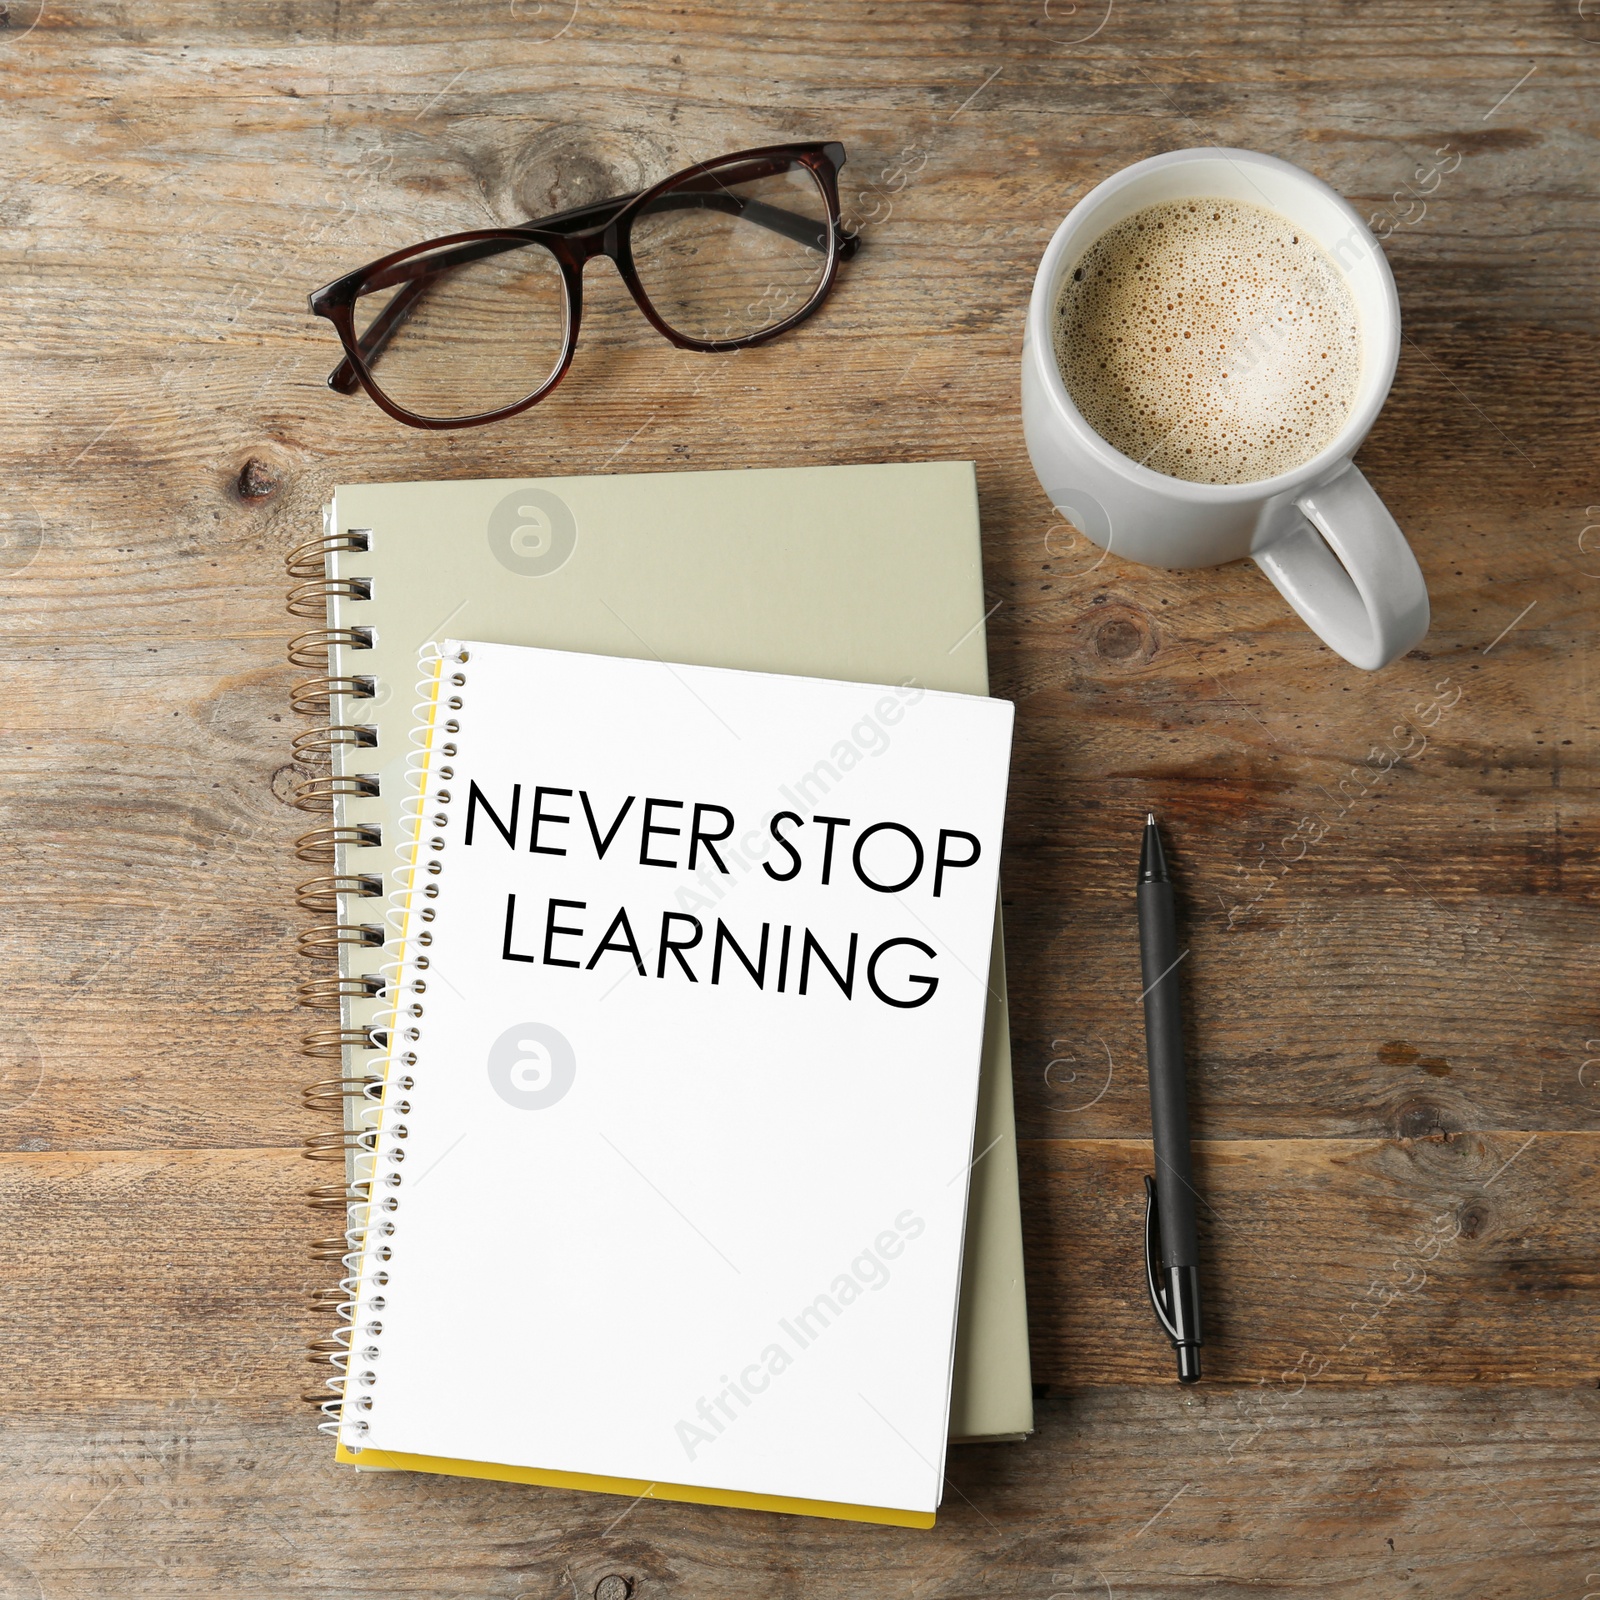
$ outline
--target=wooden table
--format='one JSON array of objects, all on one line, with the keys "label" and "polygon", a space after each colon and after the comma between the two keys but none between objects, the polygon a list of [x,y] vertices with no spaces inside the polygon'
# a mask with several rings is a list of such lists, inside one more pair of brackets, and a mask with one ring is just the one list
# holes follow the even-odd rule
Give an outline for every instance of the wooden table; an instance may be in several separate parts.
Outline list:
[{"label": "wooden table", "polygon": [[[0,33],[5,750],[7,1019],[0,1026],[1,1596],[797,1596],[1579,1596],[1600,1586],[1595,1335],[1600,1041],[1595,1009],[1594,599],[1600,588],[1596,415],[1596,5],[1155,3],[671,6],[630,0],[117,6],[9,0]],[[957,457],[979,464],[996,689],[1019,706],[1006,894],[1039,1433],[1028,1444],[954,1450],[939,1528],[916,1533],[339,1469],[302,1403],[305,1340],[319,1330],[298,1091],[294,882],[282,553],[311,532],[335,481]],[[1377,216],[1399,283],[1406,333],[1394,395],[1360,459],[1415,544],[1435,605],[1424,648],[1369,677],[1321,649],[1252,567],[1179,574],[1087,559],[1033,480],[1017,421],[1019,332],[1035,263],[1060,216],[1095,181],[1152,152],[1198,143],[1257,147],[1305,164]],[[607,268],[592,273],[580,361],[548,405],[498,428],[430,437],[323,388],[334,345],[304,311],[306,290],[393,246],[626,190],[700,156],[792,136],[846,140],[848,209],[867,241],[824,314],[797,336],[736,358],[686,357],[650,333]],[[1149,1163],[1129,867],[1148,803],[1168,817],[1194,947],[1188,975],[1211,1337],[1206,1384],[1180,1392],[1139,1285],[1140,1180]]]}]

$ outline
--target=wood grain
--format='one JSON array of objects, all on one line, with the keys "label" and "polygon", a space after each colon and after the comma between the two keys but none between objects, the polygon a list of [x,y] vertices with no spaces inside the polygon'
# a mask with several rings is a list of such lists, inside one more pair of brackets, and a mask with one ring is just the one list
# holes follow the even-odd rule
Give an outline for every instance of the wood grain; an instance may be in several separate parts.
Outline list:
[{"label": "wood grain", "polygon": [[[1576,5],[1190,3],[664,6],[658,0],[81,4],[0,6],[0,263],[0,482],[0,841],[7,867],[0,1042],[1,1595],[587,1595],[616,1574],[638,1595],[1292,1595],[1577,1596],[1600,1584],[1594,1506],[1595,1163],[1600,1152],[1593,611],[1600,566],[1594,89],[1600,22]],[[921,1536],[640,1505],[506,1487],[338,1472],[297,1406],[312,1285],[300,1109],[294,908],[281,564],[337,481],[951,458],[978,463],[995,688],[1019,706],[1004,885],[1040,1435],[1026,1446],[956,1451],[940,1529]],[[1016,410],[1020,324],[1036,261],[1060,216],[1093,182],[1154,151],[1204,142],[1261,148],[1307,165],[1378,220],[1400,289],[1406,334],[1393,395],[1359,459],[1416,546],[1435,609],[1422,649],[1371,677],[1328,655],[1252,568],[1172,574],[1099,558],[1053,515],[1027,465]],[[795,336],[735,357],[690,357],[652,335],[606,268],[590,274],[578,363],[551,401],[506,425],[448,437],[412,433],[322,386],[336,352],[303,295],[350,266],[418,238],[626,191],[702,155],[792,136],[844,139],[846,208],[866,241],[823,314]],[[1139,1296],[1136,1221],[1147,1130],[1129,875],[1136,822],[1151,803],[1167,818],[1192,947],[1186,969],[1215,1382],[1178,1394]]]},{"label": "wood grain", "polygon": [[608,1576],[627,1579],[634,1595],[730,1600],[758,1593],[794,1600],[854,1600],[864,1594],[1177,1600],[1200,1592],[1357,1600],[1389,1592],[1458,1600],[1510,1595],[1581,1596],[1595,1569],[1597,1400],[1594,1391],[1392,1386],[1374,1390],[1179,1391],[1176,1386],[1055,1392],[1040,1401],[1038,1436],[1027,1446],[955,1447],[946,1504],[935,1530],[850,1529],[798,1519],[500,1485],[339,1469],[293,1412],[224,1401],[108,1404],[91,1415],[6,1416],[7,1500],[1,1514],[0,1592],[24,1600],[57,1595],[192,1600],[224,1593],[247,1600],[356,1594],[542,1600],[594,1595]]},{"label": "wood grain", "polygon": [[[1285,1370],[1310,1382],[1582,1382],[1595,1374],[1594,1353],[1572,1338],[1574,1321],[1596,1293],[1600,1241],[1592,1215],[1600,1152],[1592,1135],[1447,1134],[1415,1139],[1206,1141],[1196,1149],[1202,1252],[1207,1265],[1207,1371],[1223,1381],[1277,1383]],[[1036,1379],[1057,1383],[1168,1379],[1171,1353],[1151,1343],[1142,1274],[1143,1174],[1153,1169],[1149,1143],[1094,1140],[1023,1145],[1025,1236]]]},{"label": "wood grain", "polygon": [[[1594,1376],[1594,1350],[1573,1334],[1595,1295],[1600,1232],[1593,1205],[1600,1149],[1590,1134],[1442,1134],[1417,1139],[1204,1141],[1197,1164],[1207,1276],[1208,1371],[1223,1383],[1273,1383],[1288,1368],[1316,1384],[1388,1382],[1574,1384]],[[90,1406],[134,1395],[167,1399],[247,1397],[263,1403],[313,1386],[303,1349],[328,1318],[307,1308],[307,1294],[332,1278],[306,1256],[313,1238],[333,1231],[303,1203],[306,1186],[321,1175],[291,1150],[178,1150],[22,1154],[0,1157],[0,1235],[12,1241],[0,1325],[11,1358],[0,1378],[0,1407],[23,1408],[33,1395]],[[1152,1163],[1147,1141],[1094,1140],[1024,1143],[1022,1172],[1035,1380],[1054,1384],[1167,1381],[1170,1355],[1151,1335],[1141,1270],[1142,1177]]]}]

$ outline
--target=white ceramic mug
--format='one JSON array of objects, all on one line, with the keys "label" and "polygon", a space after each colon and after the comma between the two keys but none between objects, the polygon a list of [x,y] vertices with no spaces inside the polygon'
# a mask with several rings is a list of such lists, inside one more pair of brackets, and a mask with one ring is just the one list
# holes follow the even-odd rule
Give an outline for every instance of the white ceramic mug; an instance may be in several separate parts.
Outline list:
[{"label": "white ceramic mug", "polygon": [[[1380,246],[1350,204],[1324,183],[1288,162],[1246,150],[1203,148],[1168,153],[1139,162],[1099,184],[1069,212],[1043,255],[1028,311],[1023,355],[1022,410],[1028,453],[1051,503],[1093,542],[1127,559],[1172,569],[1211,566],[1249,556],[1256,561],[1295,611],[1327,644],[1358,667],[1374,671],[1416,645],[1428,630],[1429,602],[1420,568],[1397,523],[1351,460],[1386,400],[1399,354],[1399,306],[1393,278]],[[1180,480],[1139,464],[1107,443],[1088,424],[1067,392],[1054,352],[1053,321],[1060,283],[1101,235],[1136,211],[1176,199],[1224,197],[1272,209],[1309,234],[1344,275],[1358,309],[1361,372],[1350,415],[1341,431],[1316,455],[1292,470],[1254,483],[1210,484]]]}]

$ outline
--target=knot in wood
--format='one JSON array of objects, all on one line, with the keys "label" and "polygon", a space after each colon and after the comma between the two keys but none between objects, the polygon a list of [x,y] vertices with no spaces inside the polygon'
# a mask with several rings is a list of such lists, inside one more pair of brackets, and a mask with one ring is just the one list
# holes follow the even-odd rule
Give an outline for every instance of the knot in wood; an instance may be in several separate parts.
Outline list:
[{"label": "knot in wood", "polygon": [[1096,602],[1095,607],[1081,622],[1081,632],[1090,653],[1100,664],[1123,669],[1140,667],[1149,662],[1156,652],[1158,644],[1152,620],[1138,606],[1113,600]]},{"label": "knot in wood", "polygon": [[248,502],[258,502],[271,496],[279,486],[279,478],[267,462],[252,456],[244,464],[237,475],[236,486],[240,498]]},{"label": "knot in wood", "polygon": [[630,1579],[619,1574],[611,1574],[602,1578],[593,1590],[593,1600],[628,1600],[632,1593],[632,1583]]},{"label": "knot in wood", "polygon": [[1112,618],[1098,629],[1095,636],[1096,649],[1102,656],[1116,660],[1123,660],[1136,654],[1140,649],[1143,637],[1140,630],[1130,621],[1124,618]]},{"label": "knot in wood", "polygon": [[1425,1139],[1451,1135],[1459,1130],[1459,1122],[1447,1107],[1431,1099],[1416,1096],[1404,1099],[1395,1106],[1393,1115],[1396,1136],[1402,1139]]}]

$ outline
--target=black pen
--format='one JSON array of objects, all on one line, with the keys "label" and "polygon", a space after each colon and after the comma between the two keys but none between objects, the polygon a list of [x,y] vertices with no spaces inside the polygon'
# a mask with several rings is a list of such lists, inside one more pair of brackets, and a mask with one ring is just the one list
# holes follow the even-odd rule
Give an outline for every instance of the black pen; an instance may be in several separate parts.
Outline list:
[{"label": "black pen", "polygon": [[1149,813],[1144,831],[1137,890],[1149,1087],[1157,1179],[1146,1177],[1145,1263],[1147,1287],[1156,1316],[1175,1348],[1180,1383],[1194,1383],[1202,1376],[1199,1348],[1202,1343],[1194,1189],[1192,1177],[1178,966],[1188,953],[1178,947],[1174,897],[1155,816]]}]

